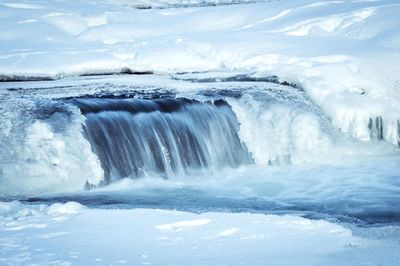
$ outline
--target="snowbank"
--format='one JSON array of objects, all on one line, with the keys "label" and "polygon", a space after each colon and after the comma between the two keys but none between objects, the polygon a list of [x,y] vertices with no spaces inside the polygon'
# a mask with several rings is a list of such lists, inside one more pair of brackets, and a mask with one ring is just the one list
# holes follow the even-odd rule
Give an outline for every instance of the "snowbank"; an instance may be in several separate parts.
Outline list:
[{"label": "snowbank", "polygon": [[[329,115],[335,127],[353,137],[363,140],[382,138],[396,145],[400,142],[399,76],[400,46],[399,19],[400,5],[397,0],[374,1],[333,1],[317,2],[309,0],[287,1],[272,1],[242,5],[207,7],[152,9],[143,10],[133,8],[139,1],[103,1],[94,2],[80,1],[40,1],[28,1],[22,4],[5,1],[0,1],[0,72],[4,80],[16,78],[50,78],[87,73],[106,73],[128,68],[134,71],[150,71],[167,73],[216,70],[227,71],[237,70],[255,73],[260,76],[276,75],[285,80],[301,84],[314,101]],[[196,5],[225,3],[230,1],[187,1],[183,5]],[[170,4],[174,6],[174,2],[160,0],[151,2],[154,7]]]},{"label": "snowbank", "polygon": [[[183,265],[195,263],[201,265],[232,265],[245,264],[258,265],[273,264],[288,265],[299,264],[316,265],[353,264],[378,263],[380,256],[373,256],[377,252],[385,252],[385,262],[389,264],[398,261],[399,255],[394,253],[399,245],[353,236],[351,231],[340,225],[320,220],[312,220],[288,215],[280,216],[255,214],[211,213],[196,214],[176,211],[143,209],[121,210],[82,209],[78,203],[47,206],[24,205],[18,202],[4,203],[0,205],[2,210],[0,232],[0,261],[5,264],[35,264],[48,265],[52,264],[69,265],[79,261],[79,264],[154,264],[158,265],[165,264]],[[2,211],[9,208],[17,212],[24,209],[42,214],[11,218]],[[53,208],[64,215],[64,219],[56,219],[52,216],[47,216]],[[65,209],[81,212],[79,215],[65,215]]]},{"label": "snowbank", "polygon": [[13,201],[11,202],[0,202],[0,219],[2,222],[10,220],[10,221],[15,220],[13,221],[23,220],[29,217],[36,217],[47,216],[47,215],[55,217],[64,215],[77,214],[83,211],[85,208],[84,206],[78,203],[74,202],[60,203],[56,203],[49,206],[43,204],[39,205],[27,205],[23,204],[18,201]]}]

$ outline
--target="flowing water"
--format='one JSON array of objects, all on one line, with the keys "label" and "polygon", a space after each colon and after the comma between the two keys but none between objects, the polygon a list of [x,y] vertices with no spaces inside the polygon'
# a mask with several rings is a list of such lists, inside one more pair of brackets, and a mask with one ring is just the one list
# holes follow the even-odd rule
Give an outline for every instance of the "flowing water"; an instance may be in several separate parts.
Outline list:
[{"label": "flowing water", "polygon": [[122,77],[109,78],[99,77],[70,79],[58,81],[23,83],[2,83],[0,90],[0,197],[4,200],[16,199],[32,203],[74,200],[90,206],[133,208],[139,207],[179,209],[197,212],[210,210],[276,213],[296,213],[309,217],[335,219],[363,224],[397,224],[400,220],[400,211],[397,207],[400,202],[400,160],[398,148],[379,139],[363,142],[351,138],[331,127],[329,119],[301,88],[271,83],[266,80],[212,80],[205,82],[181,81],[167,78],[145,77]]}]

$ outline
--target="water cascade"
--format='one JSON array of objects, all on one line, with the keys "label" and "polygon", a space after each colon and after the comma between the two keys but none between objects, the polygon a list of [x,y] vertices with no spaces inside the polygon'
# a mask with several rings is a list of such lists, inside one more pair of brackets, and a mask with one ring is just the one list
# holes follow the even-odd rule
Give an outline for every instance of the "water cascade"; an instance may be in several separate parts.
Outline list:
[{"label": "water cascade", "polygon": [[79,108],[86,118],[84,129],[85,135],[90,142],[93,150],[99,158],[105,174],[105,182],[109,183],[115,180],[126,177],[135,178],[151,174],[155,174],[167,177],[173,175],[184,175],[196,170],[209,169],[220,169],[224,167],[235,167],[253,162],[249,153],[238,135],[239,125],[233,112],[228,104],[223,100],[204,102],[182,98],[167,98],[151,100],[145,99],[130,99],[90,98],[88,99],[74,99],[70,101]]}]

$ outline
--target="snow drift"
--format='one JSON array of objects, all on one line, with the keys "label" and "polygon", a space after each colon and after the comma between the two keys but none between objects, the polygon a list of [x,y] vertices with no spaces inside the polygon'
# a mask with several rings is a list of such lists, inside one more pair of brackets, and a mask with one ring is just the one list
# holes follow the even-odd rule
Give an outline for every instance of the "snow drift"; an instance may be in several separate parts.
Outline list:
[{"label": "snow drift", "polygon": [[[400,119],[399,102],[399,48],[400,39],[398,14],[400,10],[400,4],[396,0],[374,1],[333,1],[317,2],[309,0],[289,1],[271,1],[240,5],[179,8],[183,6],[249,2],[245,1],[186,1],[178,3],[173,1],[152,1],[151,6],[168,8],[143,10],[131,8],[142,5],[137,1],[122,2],[102,0],[97,2],[75,1],[59,1],[55,3],[50,1],[15,3],[4,1],[0,3],[1,22],[0,73],[4,80],[23,79],[47,79],[79,74],[119,72],[123,69],[129,69],[133,72],[151,71],[161,73],[220,70],[225,71],[239,70],[254,73],[259,76],[277,75],[283,80],[302,85],[315,103],[322,108],[331,120],[335,128],[355,138],[368,141],[378,136],[395,145],[399,145]],[[376,134],[370,135],[370,126],[377,130]]]}]

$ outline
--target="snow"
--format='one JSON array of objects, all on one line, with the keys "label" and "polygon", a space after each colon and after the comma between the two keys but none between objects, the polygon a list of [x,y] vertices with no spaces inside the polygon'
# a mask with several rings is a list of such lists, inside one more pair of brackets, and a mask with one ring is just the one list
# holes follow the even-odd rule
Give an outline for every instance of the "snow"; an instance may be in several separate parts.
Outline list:
[{"label": "snow", "polygon": [[[206,5],[237,3],[240,1],[111,1],[103,0],[98,2],[76,1],[49,1],[16,3],[4,0],[0,4],[1,21],[0,72],[2,76],[58,77],[88,73],[118,71],[123,68],[129,68],[135,71],[153,71],[159,73],[169,73],[197,71],[238,71],[255,73],[260,76],[276,75],[282,79],[300,84],[331,119],[335,128],[355,138],[367,141],[371,139],[368,129],[369,118],[383,117],[383,138],[394,145],[398,145],[399,93],[399,19],[400,4],[396,0],[374,1],[329,1],[317,2],[309,0],[287,1],[241,1],[249,4],[213,6]],[[138,9],[134,7],[153,7],[154,9]]]},{"label": "snow", "polygon": [[[12,191],[19,191],[19,193],[33,193],[55,191],[55,189],[78,190],[82,189],[86,180],[91,183],[97,183],[101,181],[103,177],[103,171],[100,166],[100,162],[96,156],[91,150],[91,146],[81,133],[81,123],[80,118],[70,127],[65,131],[61,132],[56,129],[47,123],[36,121],[31,124],[25,133],[16,123],[21,123],[27,119],[27,114],[22,117],[16,117],[17,121],[10,121],[10,129],[1,134],[3,141],[9,139],[14,141],[8,143],[8,149],[3,145],[4,153],[4,157],[7,167],[1,166],[1,173],[7,178],[2,178],[1,194],[7,194]],[[54,125],[59,128],[68,123],[68,118],[61,115],[53,117]],[[12,133],[19,130],[21,131],[18,137]],[[10,110],[15,115],[19,114],[17,110]],[[22,146],[16,143],[24,143]],[[83,172],[85,177],[81,178]],[[6,115],[3,120],[9,117]]]},{"label": "snow", "polygon": [[[7,227],[7,230],[23,230],[24,226],[33,227],[31,226],[37,227],[37,225],[23,222],[25,220],[31,220],[31,218],[42,218],[48,216],[56,219],[61,216],[65,217],[72,214],[77,214],[83,211],[85,207],[77,202],[56,203],[49,206],[44,204],[38,205],[32,205],[32,206],[23,204],[18,201],[13,201],[11,202],[0,202],[0,211],[1,225]],[[41,228],[48,227],[45,223],[39,226]],[[21,223],[15,222],[17,221],[21,221]]]},{"label": "snow", "polygon": [[[378,264],[397,265],[399,260],[399,173],[398,146],[400,142],[400,18],[399,0],[288,1],[216,0],[171,1],[167,0],[23,1],[0,0],[0,81],[22,80],[27,82],[1,82],[0,90],[0,197],[0,225],[0,264],[11,265],[129,264],[218,265],[248,264],[255,265],[351,265]],[[84,192],[84,183],[99,184],[104,174],[99,161],[81,132],[84,118],[75,107],[38,120],[32,111],[57,99],[99,93],[117,93],[139,89],[146,93],[165,88],[182,97],[202,99],[197,93],[209,89],[243,90],[245,94],[239,99],[227,99],[240,124],[239,136],[250,150],[256,165],[164,179],[152,176],[138,180],[125,179],[108,186]],[[223,79],[243,75],[248,79],[269,79],[295,87],[259,82],[217,82]],[[151,76],[78,77],[84,74],[109,74],[121,72],[152,72]],[[23,195],[41,203],[26,204]],[[264,102],[254,95],[274,100]],[[72,199],[88,205],[67,201]]]},{"label": "snow", "polygon": [[[372,250],[383,252],[387,264],[394,263],[399,257],[394,248],[398,248],[398,243],[385,243],[370,236],[354,235],[350,229],[341,225],[321,220],[313,220],[287,215],[282,216],[242,213],[215,213],[211,212],[198,214],[185,212],[154,209],[111,210],[101,209],[86,209],[77,203],[69,202],[64,204],[42,205],[27,205],[17,202],[6,203],[2,202],[0,206],[0,251],[0,260],[3,265],[12,264],[69,265],[77,263],[82,264],[132,264],[139,265],[166,264],[183,265],[188,263],[222,265],[242,264],[261,265],[267,263],[285,265],[302,264],[313,265],[346,263],[348,265],[379,262],[379,257],[375,258],[368,253]],[[380,232],[389,231],[381,227]],[[6,208],[14,212],[4,212]]]},{"label": "snow", "polygon": [[68,202],[64,204],[60,203],[58,203],[52,204],[49,208],[47,212],[50,215],[55,216],[53,215],[68,214],[74,214],[79,213],[85,209],[86,208],[82,205],[78,203],[74,202]]}]

